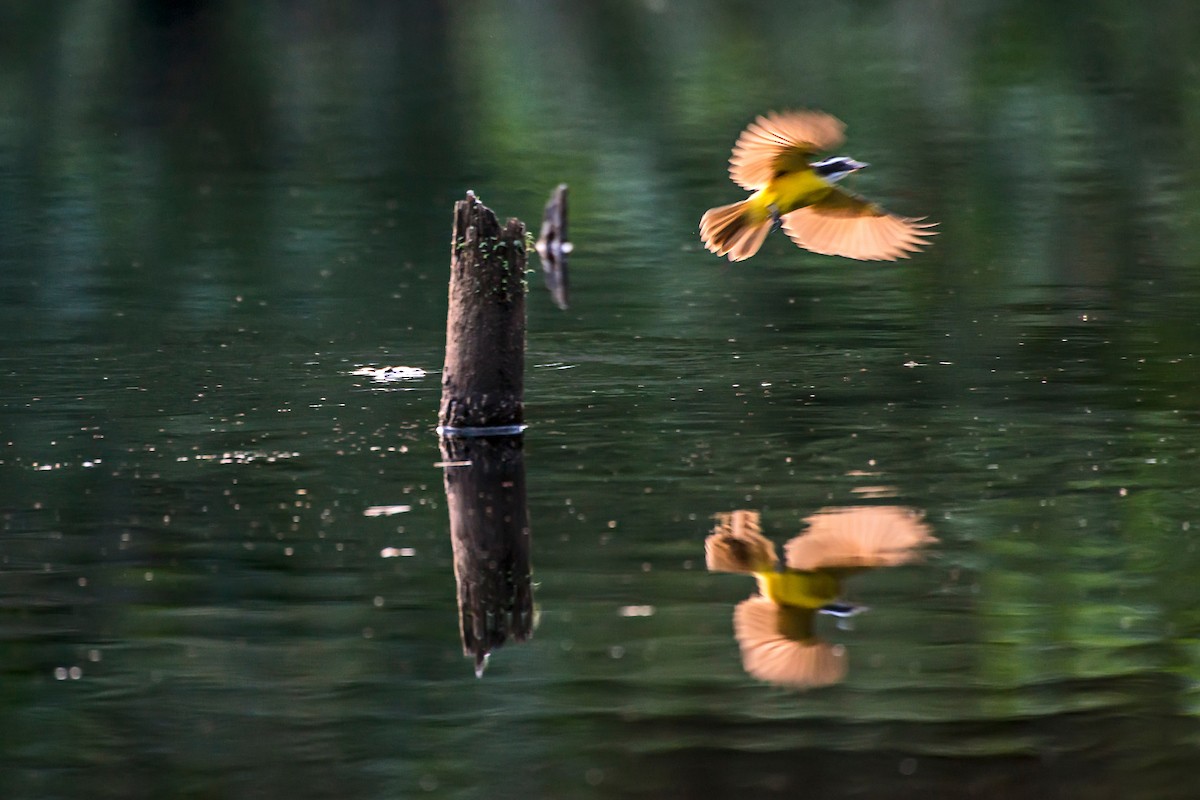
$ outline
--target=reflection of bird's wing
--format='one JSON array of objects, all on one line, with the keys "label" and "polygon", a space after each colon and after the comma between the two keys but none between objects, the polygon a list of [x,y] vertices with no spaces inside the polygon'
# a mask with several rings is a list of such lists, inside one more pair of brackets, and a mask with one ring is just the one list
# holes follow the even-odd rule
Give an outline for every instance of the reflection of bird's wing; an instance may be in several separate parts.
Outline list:
[{"label": "reflection of bird's wing", "polygon": [[844,649],[816,638],[813,632],[814,611],[779,606],[762,597],[754,597],[737,604],[734,615],[734,630],[746,672],[758,679],[776,684],[800,688],[806,688],[831,685],[844,679],[847,667]]},{"label": "reflection of bird's wing", "polygon": [[770,114],[759,117],[742,132],[734,146],[729,169],[731,179],[743,188],[752,191],[763,188],[777,175],[809,168],[809,157],[818,152],[838,146],[843,140],[844,123],[823,112],[801,110]]},{"label": "reflection of bird's wing", "polygon": [[743,573],[759,572],[774,569],[778,560],[773,542],[762,535],[759,512],[747,510],[730,511],[715,514],[716,523],[713,533],[705,540],[706,566],[711,571]]},{"label": "reflection of bird's wing", "polygon": [[862,568],[894,566],[908,562],[916,557],[916,548],[936,541],[919,513],[912,509],[896,506],[865,506],[821,510],[805,519],[809,526],[806,532],[790,540],[785,546],[785,562],[788,568],[798,570],[812,570],[835,568]]},{"label": "reflection of bird's wing", "polygon": [[816,204],[797,209],[782,216],[782,226],[786,234],[798,245],[813,252],[862,260],[893,260],[903,258],[929,244],[928,237],[937,234],[929,229],[937,223],[923,223],[920,218],[900,217],[861,197],[835,187],[828,195]]}]

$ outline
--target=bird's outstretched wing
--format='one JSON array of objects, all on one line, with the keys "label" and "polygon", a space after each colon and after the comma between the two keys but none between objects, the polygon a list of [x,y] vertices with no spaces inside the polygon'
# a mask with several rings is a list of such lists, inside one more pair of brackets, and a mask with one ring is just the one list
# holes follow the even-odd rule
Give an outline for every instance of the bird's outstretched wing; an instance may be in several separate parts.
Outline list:
[{"label": "bird's outstretched wing", "polygon": [[929,238],[937,233],[929,229],[937,224],[923,222],[923,218],[911,218],[895,215],[864,198],[835,187],[825,198],[813,205],[797,209],[782,216],[782,226],[785,232],[798,246],[819,254],[834,255],[860,260],[893,260],[905,258],[929,244]]},{"label": "bird's outstretched wing", "polygon": [[785,544],[785,563],[789,569],[805,571],[842,569],[849,570],[902,565],[917,558],[921,547],[937,541],[919,513],[909,508],[896,506],[863,506],[825,509],[806,518],[808,530]]},{"label": "bird's outstretched wing", "polygon": [[834,646],[816,637],[812,630],[813,610],[779,606],[762,597],[754,597],[739,603],[734,612],[734,628],[745,670],[756,679],[794,688],[809,688],[834,684],[844,679],[847,671],[847,661],[844,648]]},{"label": "bird's outstretched wing", "polygon": [[777,175],[808,168],[810,158],[813,154],[836,147],[844,140],[844,124],[835,117],[818,111],[799,110],[778,113],[774,112],[759,117],[742,132],[733,148],[729,171],[732,180],[746,190],[753,191],[763,188]]}]

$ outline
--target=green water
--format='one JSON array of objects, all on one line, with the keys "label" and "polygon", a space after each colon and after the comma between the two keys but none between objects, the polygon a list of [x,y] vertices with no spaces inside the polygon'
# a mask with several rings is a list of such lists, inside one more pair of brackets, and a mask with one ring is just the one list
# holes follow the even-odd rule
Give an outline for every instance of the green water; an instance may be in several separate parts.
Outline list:
[{"label": "green water", "polygon": [[[0,24],[0,797],[293,798],[1196,797],[1200,706],[1199,412],[1200,12],[1190,4],[611,2],[593,3],[2,3]],[[471,188],[495,211],[537,224],[551,188],[571,184],[572,306],[561,313],[531,275],[525,451],[538,627],[530,641],[498,649],[481,680],[462,651],[437,424],[452,204]],[[836,687],[797,692],[757,682],[743,671],[730,619],[753,582],[703,569],[713,513],[754,508],[779,546],[816,510],[867,502],[919,508],[938,542],[921,562],[852,578],[848,595],[871,608],[845,629],[820,619],[821,636],[844,647],[850,672]],[[734,266],[702,250],[695,232],[703,209],[741,196],[725,173],[730,144],[764,110],[804,106],[827,109],[848,123],[847,153],[872,164],[853,186],[897,211],[942,222],[934,247],[901,264],[864,264],[807,254],[776,233],[753,260]],[[372,364],[420,367],[427,377],[381,384],[352,372]]]}]

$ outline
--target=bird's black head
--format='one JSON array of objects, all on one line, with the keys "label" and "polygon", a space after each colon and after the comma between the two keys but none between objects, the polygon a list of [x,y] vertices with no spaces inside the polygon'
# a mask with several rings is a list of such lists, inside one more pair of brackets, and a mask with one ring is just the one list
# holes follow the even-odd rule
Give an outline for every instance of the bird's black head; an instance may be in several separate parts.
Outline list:
[{"label": "bird's black head", "polygon": [[843,156],[836,156],[811,164],[813,170],[828,182],[833,183],[856,171],[868,167],[867,163],[859,162],[849,157]]}]

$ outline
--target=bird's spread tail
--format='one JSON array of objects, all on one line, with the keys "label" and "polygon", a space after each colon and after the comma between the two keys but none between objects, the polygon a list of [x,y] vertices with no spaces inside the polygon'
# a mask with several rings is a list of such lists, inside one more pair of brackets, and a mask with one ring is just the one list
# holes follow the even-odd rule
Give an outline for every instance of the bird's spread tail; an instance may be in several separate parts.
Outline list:
[{"label": "bird's spread tail", "polygon": [[716,523],[713,534],[706,538],[705,547],[707,568],[711,571],[739,573],[750,573],[772,571],[776,568],[778,561],[773,543],[762,535],[758,512],[743,510],[715,514]]},{"label": "bird's spread tail", "polygon": [[720,256],[727,255],[730,261],[746,260],[757,252],[771,229],[773,221],[771,217],[760,218],[760,214],[755,214],[747,200],[729,205],[717,207],[707,210],[700,221],[700,234],[706,248]]}]

